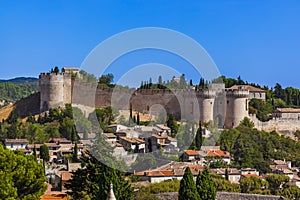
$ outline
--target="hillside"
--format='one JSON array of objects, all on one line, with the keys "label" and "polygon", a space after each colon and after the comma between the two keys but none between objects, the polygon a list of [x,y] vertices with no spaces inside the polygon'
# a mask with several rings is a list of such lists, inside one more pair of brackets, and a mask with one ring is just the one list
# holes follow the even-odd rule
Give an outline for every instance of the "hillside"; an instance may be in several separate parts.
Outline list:
[{"label": "hillside", "polygon": [[13,103],[19,100],[39,91],[38,83],[38,79],[34,78],[25,78],[21,77],[23,78],[18,78],[7,80],[0,80],[0,107],[2,107],[8,105],[9,103]]},{"label": "hillside", "polygon": [[0,83],[8,82],[17,84],[32,83],[38,83],[38,78],[30,77],[19,77],[15,78],[6,80],[0,79]]}]

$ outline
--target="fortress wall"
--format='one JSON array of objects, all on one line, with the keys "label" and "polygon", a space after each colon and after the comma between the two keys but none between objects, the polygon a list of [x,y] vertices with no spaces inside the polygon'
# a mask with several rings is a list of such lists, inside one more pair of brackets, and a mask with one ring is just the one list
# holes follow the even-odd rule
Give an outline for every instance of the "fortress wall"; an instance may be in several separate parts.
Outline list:
[{"label": "fortress wall", "polygon": [[63,98],[64,104],[71,104],[72,102],[72,79],[71,74],[65,74],[63,80]]},{"label": "fortress wall", "polygon": [[262,122],[257,119],[256,115],[250,115],[250,119],[254,122],[255,127],[259,130],[267,131],[268,132],[275,131],[280,133],[291,137],[294,138],[294,133],[298,130],[300,130],[300,120],[296,119],[273,119],[269,121],[265,122]]}]

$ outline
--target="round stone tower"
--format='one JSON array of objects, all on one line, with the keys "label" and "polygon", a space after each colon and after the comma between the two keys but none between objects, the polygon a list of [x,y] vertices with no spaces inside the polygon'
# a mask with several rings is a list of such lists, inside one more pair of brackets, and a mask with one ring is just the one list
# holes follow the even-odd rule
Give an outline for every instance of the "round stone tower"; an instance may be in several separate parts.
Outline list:
[{"label": "round stone tower", "polygon": [[64,77],[62,73],[41,73],[39,77],[40,97],[40,111],[42,112],[50,109],[51,108],[59,107],[60,106],[64,106]]},{"label": "round stone tower", "polygon": [[232,128],[238,126],[239,124],[244,118],[249,116],[248,113],[248,107],[249,91],[247,90],[240,89],[236,90],[226,90],[226,99],[227,103],[226,114],[225,127],[228,128]]},{"label": "round stone tower", "polygon": [[207,90],[200,90],[198,96],[199,94],[199,100],[198,98],[199,104],[200,116],[200,120],[203,122],[207,122],[215,120],[214,119],[214,103],[216,95],[216,93],[215,91]]}]

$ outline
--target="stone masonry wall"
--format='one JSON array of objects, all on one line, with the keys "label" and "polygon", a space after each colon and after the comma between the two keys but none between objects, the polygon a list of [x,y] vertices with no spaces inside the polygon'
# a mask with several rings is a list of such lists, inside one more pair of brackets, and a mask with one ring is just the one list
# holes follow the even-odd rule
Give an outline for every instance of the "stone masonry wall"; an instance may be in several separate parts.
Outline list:
[{"label": "stone masonry wall", "polygon": [[[285,198],[279,196],[263,195],[250,194],[236,193],[218,192],[217,191],[216,200],[285,200]],[[178,192],[173,192],[171,193],[162,193],[155,195],[162,200],[178,200]]]}]

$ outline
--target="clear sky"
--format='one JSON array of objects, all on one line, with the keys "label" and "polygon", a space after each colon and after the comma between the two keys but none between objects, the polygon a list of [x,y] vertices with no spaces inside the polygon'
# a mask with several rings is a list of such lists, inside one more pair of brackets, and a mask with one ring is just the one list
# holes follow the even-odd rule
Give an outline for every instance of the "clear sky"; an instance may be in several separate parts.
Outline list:
[{"label": "clear sky", "polygon": [[[236,77],[240,75],[242,79],[264,85],[274,86],[277,81],[284,86],[292,86],[300,88],[300,82],[298,78],[300,74],[300,1],[235,0],[202,1],[196,0],[192,1],[176,0],[144,0],[120,1],[107,0],[91,1],[87,0],[77,1],[60,0],[42,1],[2,1],[0,3],[0,64],[1,68],[0,79],[6,79],[21,76],[32,76],[37,77],[40,72],[46,71],[55,66],[80,66],[87,55],[95,46],[110,36],[129,29],[143,27],[162,27],[172,29],[183,33],[193,38],[203,46],[213,59],[222,74],[229,77]],[[132,60],[136,61],[134,65],[152,62],[164,64],[171,66],[185,66],[185,63],[163,52],[150,52],[149,56],[145,54],[125,57],[117,61],[108,69],[115,74],[117,79],[121,77],[120,71],[126,66],[133,67]],[[196,82],[198,78],[189,67],[183,67],[180,73],[184,73]]]}]

